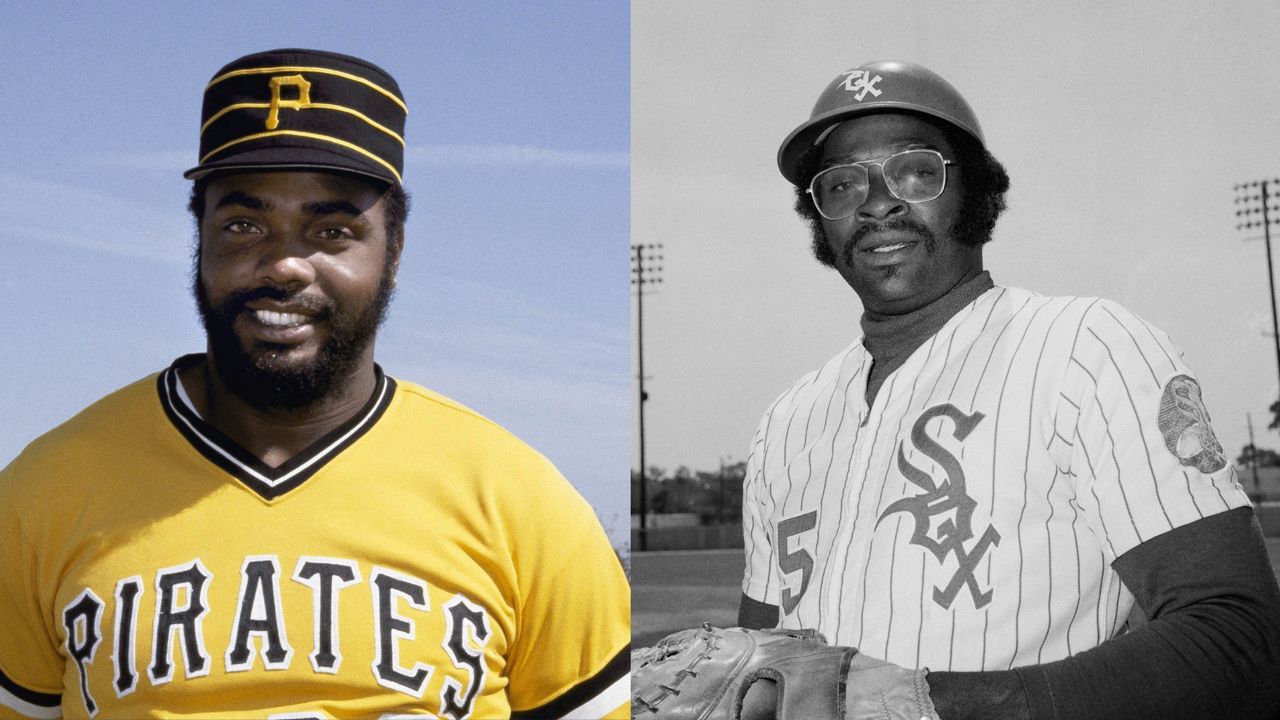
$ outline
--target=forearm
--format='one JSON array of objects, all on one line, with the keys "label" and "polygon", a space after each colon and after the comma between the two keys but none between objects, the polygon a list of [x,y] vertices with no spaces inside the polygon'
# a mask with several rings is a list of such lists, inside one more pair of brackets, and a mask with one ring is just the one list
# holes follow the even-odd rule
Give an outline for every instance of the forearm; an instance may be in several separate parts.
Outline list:
[{"label": "forearm", "polygon": [[1272,666],[1269,677],[1266,668],[1257,662],[1257,649],[1232,647],[1213,632],[1201,632],[1167,619],[1155,620],[1135,632],[1122,636],[1094,649],[1062,661],[1004,671],[976,672],[931,672],[928,676],[931,696],[942,720],[986,719],[991,720],[1058,720],[1148,717],[1172,718],[1245,717],[1274,718],[1276,713],[1274,696],[1268,700],[1264,684],[1280,682],[1280,668]]},{"label": "forearm", "polygon": [[778,606],[758,601],[744,594],[741,596],[738,617],[738,626],[754,629],[763,629],[776,627],[778,623]]},{"label": "forearm", "polygon": [[943,720],[973,717],[1052,719],[1158,717],[1162,718],[1251,717],[1273,718],[1280,714],[1280,597],[1252,511],[1242,509],[1200,520],[1144,543],[1116,561],[1116,569],[1152,620],[1136,630],[1062,661],[1001,672],[956,673],[942,672],[929,674],[930,692]]},{"label": "forearm", "polygon": [[930,672],[927,677],[931,696],[939,716],[944,720],[1030,720],[1033,716],[1028,702],[1040,693],[1028,690],[1021,675],[1016,670],[1004,671],[974,672]]}]

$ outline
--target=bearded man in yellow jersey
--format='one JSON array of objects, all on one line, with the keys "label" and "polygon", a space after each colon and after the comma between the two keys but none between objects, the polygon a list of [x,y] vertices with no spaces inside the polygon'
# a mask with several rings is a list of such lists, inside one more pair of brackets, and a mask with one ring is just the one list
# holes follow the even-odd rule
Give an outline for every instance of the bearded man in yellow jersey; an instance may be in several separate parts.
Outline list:
[{"label": "bearded man in yellow jersey", "polygon": [[624,717],[628,698],[629,591],[624,574],[591,509],[550,462],[491,421],[425,388],[386,376],[374,360],[375,338],[395,285],[409,203],[402,184],[405,102],[393,77],[370,62],[334,53],[288,48],[245,56],[220,69],[205,90],[198,166],[187,172],[199,238],[193,285],[208,341],[206,352],[178,358],[168,369],[111,394],[31,444],[0,476],[0,717],[138,717],[146,715],[306,718],[418,715],[441,718]]}]

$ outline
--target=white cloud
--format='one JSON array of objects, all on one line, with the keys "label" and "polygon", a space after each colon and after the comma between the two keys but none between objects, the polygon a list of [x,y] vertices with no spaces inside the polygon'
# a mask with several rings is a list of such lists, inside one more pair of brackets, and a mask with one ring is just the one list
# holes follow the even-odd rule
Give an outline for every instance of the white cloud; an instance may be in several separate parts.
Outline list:
[{"label": "white cloud", "polygon": [[85,161],[104,167],[119,168],[143,171],[161,171],[175,173],[180,173],[198,164],[194,148],[187,150],[162,150],[138,152],[117,152],[113,154],[89,157]]},{"label": "white cloud", "polygon": [[[590,151],[568,150],[516,144],[429,144],[409,147],[405,152],[405,162],[442,166],[488,166],[531,165],[549,167],[575,167],[628,168],[631,162],[628,151]],[[92,158],[91,162],[103,166],[145,171],[180,172],[197,164],[193,152],[186,150],[159,150],[150,152],[120,153]]]},{"label": "white cloud", "polygon": [[0,172],[0,221],[7,228],[3,240],[10,241],[6,253],[28,253],[41,244],[69,247],[185,267],[189,262],[190,221],[181,208],[161,209],[150,204],[151,198],[122,197],[96,190],[9,173]]},{"label": "white cloud", "polygon": [[459,165],[476,166],[528,165],[564,167],[592,167],[629,168],[630,159],[627,151],[582,151],[545,148],[534,146],[509,144],[505,145],[424,145],[411,147],[406,150],[406,161],[435,165],[455,166]]},{"label": "white cloud", "polygon": [[14,228],[2,238],[14,241],[15,246],[21,244],[40,243],[142,260],[180,267],[187,267],[191,262],[180,252],[168,249],[158,249],[157,243],[124,243],[112,240],[98,240],[85,235],[69,233],[50,232],[37,227],[27,226]]}]

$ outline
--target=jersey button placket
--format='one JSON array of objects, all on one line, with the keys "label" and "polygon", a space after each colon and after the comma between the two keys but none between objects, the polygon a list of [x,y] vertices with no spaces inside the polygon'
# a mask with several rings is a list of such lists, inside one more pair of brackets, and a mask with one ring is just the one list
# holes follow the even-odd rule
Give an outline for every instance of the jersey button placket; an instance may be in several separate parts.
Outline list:
[{"label": "jersey button placket", "polygon": [[[830,608],[840,608],[840,578],[845,574],[840,570],[845,567],[851,532],[846,526],[852,522],[853,514],[849,510],[842,495],[840,507],[833,514],[830,510],[822,509],[821,517],[836,519],[836,527],[831,542],[831,551],[822,563],[820,590],[822,594],[821,605]],[[848,472],[851,480],[863,461],[863,441],[868,410],[865,401],[865,388],[866,376],[864,372],[861,382],[850,383],[845,400],[846,411],[857,420],[857,424],[848,461]],[[828,617],[823,617],[830,626],[822,629],[832,642],[838,642],[834,636],[839,624]]]},{"label": "jersey button placket", "polygon": [[[888,390],[893,386],[890,380],[897,370],[883,382],[870,406],[865,401],[865,381],[869,379],[869,373],[864,379],[859,398],[862,416],[853,467],[860,475],[857,479],[857,484],[860,489],[854,500],[857,504],[847,509],[841,518],[848,517],[847,539],[841,561],[836,570],[854,578],[862,578],[867,570],[870,548],[870,536],[874,532],[876,509],[873,505],[880,490],[879,484],[873,486],[869,484],[873,469],[871,465],[877,454],[876,447],[888,440],[879,436],[890,399]],[[838,587],[828,598],[828,602],[841,603]],[[857,560],[854,564],[849,564],[849,548],[853,549]],[[848,607],[853,607],[852,599],[845,597],[842,602]],[[864,630],[859,626],[857,642],[861,642]],[[855,583],[856,592],[861,593],[862,584]],[[859,598],[860,603],[866,600]]]}]

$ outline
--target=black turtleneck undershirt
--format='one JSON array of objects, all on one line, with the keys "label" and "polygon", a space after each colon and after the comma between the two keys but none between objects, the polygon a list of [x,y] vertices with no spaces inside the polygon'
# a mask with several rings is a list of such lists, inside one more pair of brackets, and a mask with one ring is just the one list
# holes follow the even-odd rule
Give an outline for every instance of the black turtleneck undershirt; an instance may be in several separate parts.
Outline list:
[{"label": "black turtleneck undershirt", "polygon": [[866,387],[866,401],[869,407],[884,380],[907,360],[913,352],[945,325],[955,314],[995,286],[988,271],[983,272],[959,284],[926,306],[901,315],[882,315],[866,311],[861,320],[863,343],[873,360]]}]

